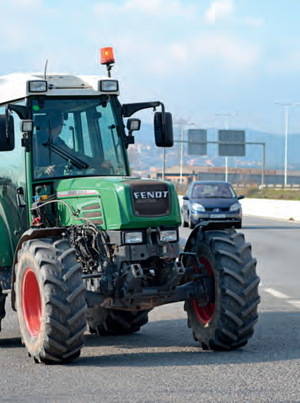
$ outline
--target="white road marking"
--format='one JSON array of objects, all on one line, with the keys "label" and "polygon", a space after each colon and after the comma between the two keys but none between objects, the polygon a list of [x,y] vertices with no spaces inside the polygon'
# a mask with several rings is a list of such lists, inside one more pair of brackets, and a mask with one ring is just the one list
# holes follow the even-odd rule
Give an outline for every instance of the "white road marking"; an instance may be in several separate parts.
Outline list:
[{"label": "white road marking", "polygon": [[299,309],[300,309],[300,300],[288,300],[287,302],[291,305]]},{"label": "white road marking", "polygon": [[277,290],[270,288],[265,288],[264,291],[277,298],[281,299],[285,299],[287,303],[298,309],[300,309],[300,300],[298,299],[292,299],[287,295]]},{"label": "white road marking", "polygon": [[289,299],[291,298],[287,295],[283,293],[281,293],[281,292],[271,288],[265,288],[264,291],[268,293],[277,298],[284,299]]}]

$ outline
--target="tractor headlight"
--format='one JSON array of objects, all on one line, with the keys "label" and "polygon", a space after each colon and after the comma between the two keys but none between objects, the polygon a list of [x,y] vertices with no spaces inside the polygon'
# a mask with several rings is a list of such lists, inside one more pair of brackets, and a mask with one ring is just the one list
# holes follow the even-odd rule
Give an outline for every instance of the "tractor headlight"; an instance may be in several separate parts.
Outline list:
[{"label": "tractor headlight", "polygon": [[109,93],[118,93],[119,89],[119,84],[117,80],[108,79],[104,79],[99,81],[99,90],[100,92]]},{"label": "tractor headlight", "polygon": [[240,206],[241,207],[239,203],[233,203],[235,204],[231,205],[229,210],[230,212],[234,212],[240,210]]},{"label": "tractor headlight", "polygon": [[32,92],[36,93],[46,92],[47,90],[47,81],[43,80],[33,80],[27,82],[27,86],[28,92]]},{"label": "tractor headlight", "polygon": [[160,241],[163,242],[176,242],[178,239],[177,235],[177,231],[175,230],[162,230],[164,231],[160,231]]},{"label": "tractor headlight", "polygon": [[21,120],[21,131],[24,132],[32,132],[33,130],[33,121],[28,119],[24,120]]},{"label": "tractor headlight", "polygon": [[125,232],[125,244],[139,244],[143,242],[143,236],[142,232]]},{"label": "tractor headlight", "polygon": [[192,211],[195,212],[205,212],[205,209],[203,205],[199,203],[192,203]]}]

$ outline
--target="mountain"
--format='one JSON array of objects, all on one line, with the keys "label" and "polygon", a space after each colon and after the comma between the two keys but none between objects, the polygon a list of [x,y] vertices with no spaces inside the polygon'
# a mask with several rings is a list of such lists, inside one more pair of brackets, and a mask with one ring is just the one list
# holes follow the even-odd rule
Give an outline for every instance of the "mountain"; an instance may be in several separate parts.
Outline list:
[{"label": "mountain", "polygon": [[[129,148],[130,159],[133,167],[138,169],[142,169],[161,166],[162,162],[163,149],[155,146],[153,126],[147,123],[143,123],[140,132],[136,132],[135,137],[135,145]],[[266,144],[266,169],[283,169],[284,163],[284,136],[280,134],[269,133],[251,129],[246,129],[246,142],[260,142]],[[218,146],[214,144],[207,144],[207,156],[187,155],[187,145],[184,145],[184,165],[195,165],[224,166],[224,157],[218,157]],[[262,145],[247,145],[246,146],[246,157],[230,157],[228,162],[230,167],[259,167],[262,163]],[[300,147],[300,134],[292,133],[288,135],[288,169],[293,170],[300,170],[300,157],[299,153]],[[180,137],[180,133],[177,127],[174,127],[174,132],[175,144],[173,148],[166,149],[167,161],[167,166],[179,165],[181,144],[175,143]],[[208,141],[217,141],[218,136],[217,129],[211,128],[207,130],[207,137]]]}]

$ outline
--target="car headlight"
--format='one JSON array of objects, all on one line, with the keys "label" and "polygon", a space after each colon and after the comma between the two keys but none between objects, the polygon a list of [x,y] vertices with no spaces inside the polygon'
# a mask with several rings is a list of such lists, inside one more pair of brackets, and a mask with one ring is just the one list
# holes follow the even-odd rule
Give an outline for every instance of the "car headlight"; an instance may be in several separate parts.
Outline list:
[{"label": "car headlight", "polygon": [[126,232],[125,235],[125,244],[139,244],[143,242],[143,236],[142,232]]},{"label": "car headlight", "polygon": [[233,203],[235,204],[231,205],[229,211],[231,211],[231,212],[240,210],[241,206],[239,203]]},{"label": "car headlight", "polygon": [[160,241],[163,242],[173,242],[177,241],[177,231],[175,230],[163,230],[165,231],[160,231]]},{"label": "car headlight", "polygon": [[199,203],[192,203],[192,211],[199,212],[205,212],[205,210],[204,206]]}]

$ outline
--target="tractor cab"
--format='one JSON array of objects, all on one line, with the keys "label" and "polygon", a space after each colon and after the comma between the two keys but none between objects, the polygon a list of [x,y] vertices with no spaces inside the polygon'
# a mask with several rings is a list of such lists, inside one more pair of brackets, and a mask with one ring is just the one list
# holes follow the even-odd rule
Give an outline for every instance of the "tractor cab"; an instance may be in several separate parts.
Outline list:
[{"label": "tractor cab", "polygon": [[[124,210],[129,211],[125,204],[131,196],[124,188],[129,186],[125,180],[130,178],[130,170],[127,154],[127,147],[134,142],[133,132],[140,128],[140,119],[130,118],[138,110],[149,108],[162,110],[154,113],[154,124],[155,142],[158,147],[169,147],[173,145],[172,115],[165,111],[164,105],[160,101],[128,104],[121,104],[118,99],[119,91],[119,82],[111,77],[111,70],[114,60],[112,48],[103,48],[101,52],[101,63],[107,66],[108,77],[63,75],[59,74],[11,74],[0,79],[0,149],[4,157],[0,166],[3,177],[8,179],[13,192],[17,193],[17,204],[14,208],[22,213],[13,227],[15,247],[22,232],[31,225],[69,225],[74,223],[74,217],[64,203],[57,203],[50,208],[37,211],[36,203],[51,199],[59,200],[61,195],[68,195],[71,207],[81,215],[81,204],[72,196],[82,194],[86,197],[90,193],[102,194],[102,215],[107,216],[100,221],[105,228],[121,228],[125,217],[120,217],[119,208],[112,215],[109,210],[117,197]],[[166,221],[170,221],[169,214],[173,215],[173,224],[178,226],[180,219],[176,203],[173,203],[172,210],[167,208]],[[147,191],[156,191],[156,184],[151,184],[141,189]],[[127,221],[134,225],[132,214]],[[110,186],[108,193],[101,190]],[[169,193],[176,197],[172,187]],[[128,118],[125,129],[124,118]],[[122,202],[121,192],[126,200]],[[13,252],[7,260],[12,260]],[[141,216],[139,226],[143,225]],[[154,213],[153,217],[161,216]]]}]

